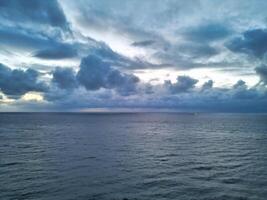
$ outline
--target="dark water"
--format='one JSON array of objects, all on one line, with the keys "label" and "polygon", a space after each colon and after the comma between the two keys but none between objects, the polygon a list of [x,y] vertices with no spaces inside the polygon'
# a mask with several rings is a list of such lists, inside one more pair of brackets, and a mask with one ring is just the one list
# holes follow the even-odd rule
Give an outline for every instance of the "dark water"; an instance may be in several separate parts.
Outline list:
[{"label": "dark water", "polygon": [[146,114],[0,114],[0,200],[18,199],[37,200],[85,200],[89,199],[104,200],[138,199],[143,200],[174,199],[183,200],[267,200],[267,115],[259,115],[201,114],[197,115],[181,114]]}]

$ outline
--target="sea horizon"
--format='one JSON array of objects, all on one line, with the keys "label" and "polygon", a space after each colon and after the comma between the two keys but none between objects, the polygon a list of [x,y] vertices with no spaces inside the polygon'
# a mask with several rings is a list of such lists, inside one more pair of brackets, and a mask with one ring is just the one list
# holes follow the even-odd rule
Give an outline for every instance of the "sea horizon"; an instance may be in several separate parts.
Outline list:
[{"label": "sea horizon", "polygon": [[189,110],[191,111],[185,110],[181,110],[170,108],[108,108],[103,107],[99,108],[88,108],[79,110],[76,109],[72,110],[66,109],[62,109],[56,110],[58,109],[30,110],[0,110],[0,113],[167,113],[188,114],[221,114],[252,114],[266,114],[267,112],[263,111],[245,111],[247,110],[241,111],[232,111],[234,110],[226,111],[228,110],[223,111],[219,110],[220,111],[212,110]]}]

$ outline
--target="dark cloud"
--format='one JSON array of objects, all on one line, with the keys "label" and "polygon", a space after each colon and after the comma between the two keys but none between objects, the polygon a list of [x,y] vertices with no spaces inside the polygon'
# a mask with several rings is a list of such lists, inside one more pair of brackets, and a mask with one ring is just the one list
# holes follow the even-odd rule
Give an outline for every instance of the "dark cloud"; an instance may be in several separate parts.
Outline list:
[{"label": "dark cloud", "polygon": [[17,49],[21,49],[26,50],[37,48],[44,48],[52,46],[56,44],[55,40],[36,33],[31,31],[25,30],[19,30],[11,28],[4,27],[0,27],[0,39],[1,43],[0,44],[1,46],[12,47]]},{"label": "dark cloud", "polygon": [[97,90],[101,88],[102,87],[106,87],[106,77],[108,74],[110,70],[110,66],[108,63],[104,62],[99,58],[91,55],[83,59],[82,60],[80,66],[80,70],[78,71],[77,78],[80,84],[84,85],[86,89],[91,90]]},{"label": "dark cloud", "polygon": [[236,81],[238,82],[234,84],[233,87],[234,89],[243,88],[247,88],[246,83],[246,82],[242,80],[238,80],[240,81]]},{"label": "dark cloud", "polygon": [[125,95],[125,96],[133,94],[137,92],[136,89],[137,83],[140,81],[139,78],[131,74],[129,74],[121,73],[120,71],[116,70],[111,70],[108,75],[107,80],[107,88],[116,88],[116,89],[121,95]]},{"label": "dark cloud", "polygon": [[18,50],[22,50],[27,52],[31,52],[32,56],[42,59],[46,59],[55,60],[68,58],[81,57],[87,55],[89,51],[91,54],[101,58],[103,60],[113,66],[126,68],[133,69],[155,67],[161,67],[161,65],[153,64],[142,60],[138,58],[129,58],[118,53],[112,50],[108,45],[103,42],[92,40],[86,44],[77,42],[71,43],[66,43],[59,37],[50,37],[45,34],[26,29],[16,29],[4,26],[0,28],[0,46],[14,51]]},{"label": "dark cloud", "polygon": [[179,45],[177,48],[177,52],[179,51],[181,55],[184,55],[193,58],[205,58],[213,56],[219,53],[219,52],[216,48],[209,46],[211,45],[205,44],[191,43],[187,43],[185,44]]},{"label": "dark cloud", "polygon": [[205,42],[213,41],[225,38],[226,37],[231,33],[230,29],[224,25],[215,23],[210,23],[212,24],[207,24],[201,25],[197,27],[189,28],[183,32],[183,37],[191,41],[200,42],[200,43]]},{"label": "dark cloud", "polygon": [[267,66],[263,65],[260,66],[255,68],[256,73],[258,74],[260,78],[260,82],[264,84],[265,85],[267,85]]},{"label": "dark cloud", "polygon": [[168,66],[168,64],[155,64],[142,59],[136,57],[134,58],[130,58],[114,51],[106,44],[103,42],[98,42],[96,45],[91,48],[89,48],[90,54],[95,56],[99,58],[111,66],[114,66],[119,68],[128,69],[135,69],[154,68],[161,68],[164,66]]},{"label": "dark cloud", "polygon": [[[138,90],[137,93],[130,98],[126,98],[121,95],[116,95],[107,90],[87,91],[91,93],[74,93],[69,96],[64,96],[64,100],[56,101],[53,99],[53,103],[58,103],[61,108],[64,109],[71,107],[78,108],[94,108],[98,107],[113,108],[150,108],[155,109],[162,108],[183,111],[195,111],[218,112],[267,112],[267,90],[263,91],[256,87],[248,88],[243,81],[239,81],[230,88],[225,88],[211,87],[204,90],[197,88],[194,89],[194,83],[188,83],[198,81],[188,81],[194,78],[188,77],[187,78],[180,78],[180,82],[187,83],[182,85],[187,85],[180,88],[179,91],[173,91],[167,92],[160,90],[162,86],[168,90],[172,89],[170,83],[162,85],[153,86],[151,85],[145,85],[141,88],[145,91]],[[147,86],[149,86],[149,92],[146,92]],[[187,81],[181,81],[182,79],[186,79]],[[172,85],[177,85],[178,81]]]},{"label": "dark cloud", "polygon": [[36,57],[43,59],[59,59],[72,58],[78,56],[78,49],[77,51],[78,46],[74,44],[68,44],[61,41],[60,38],[53,38],[49,37],[44,34],[42,34],[28,30],[24,30],[22,29],[18,30],[13,28],[1,27],[0,30],[0,47],[8,49],[15,51],[18,50],[22,50],[28,52],[33,52],[31,56]]},{"label": "dark cloud", "polygon": [[13,69],[13,70],[2,64],[0,64],[0,88],[3,93],[10,96],[14,98],[18,98],[20,96],[28,92],[33,91],[42,92],[46,91],[47,87],[44,83],[38,81],[38,72],[32,69],[27,69],[26,71],[18,69]]},{"label": "dark cloud", "polygon": [[71,90],[77,87],[76,75],[72,68],[67,68],[57,67],[52,73],[53,76],[52,81],[54,83],[60,88],[63,89],[67,89],[67,90],[71,89]]},{"label": "dark cloud", "polygon": [[33,56],[36,57],[43,59],[54,59],[58,60],[59,59],[72,58],[78,56],[78,52],[77,51],[73,46],[69,45],[64,45],[64,44],[62,45],[54,46],[54,47],[37,51]]},{"label": "dark cloud", "polygon": [[28,0],[24,1],[18,0],[1,0],[0,3],[0,17],[4,18],[13,22],[21,22],[22,24],[26,22],[34,23],[39,24],[47,24],[56,27],[64,28],[64,29],[68,28],[68,24],[65,16],[64,13],[59,4],[56,0],[50,0],[46,1],[42,0]]},{"label": "dark cloud", "polygon": [[108,45],[103,42],[99,42],[98,45],[90,49],[90,55],[93,55],[99,58],[100,58],[106,62],[107,62],[110,64],[116,65],[118,66],[122,65],[125,66],[129,65],[132,61],[128,58],[112,50]]},{"label": "dark cloud", "polygon": [[195,84],[199,81],[196,79],[192,78],[188,76],[178,76],[177,78],[177,82],[175,83],[174,84],[169,81],[165,81],[164,86],[165,84],[165,87],[169,88],[170,91],[175,94],[178,93],[187,92],[195,87]]},{"label": "dark cloud", "polygon": [[266,91],[262,91],[257,88],[258,87],[253,87],[249,88],[244,80],[239,80],[234,84],[232,88],[227,91],[230,95],[231,93],[231,98],[226,100],[231,101],[231,99],[235,100],[244,101],[250,101],[257,100],[255,101],[267,99],[267,95]]},{"label": "dark cloud", "polygon": [[[109,31],[114,32],[118,34],[122,34],[122,35],[135,41],[143,41],[152,40],[156,41],[161,44],[163,44],[167,41],[162,36],[158,34],[154,31],[149,30],[149,25],[145,24],[141,27],[137,24],[139,24],[140,20],[136,21],[132,19],[132,16],[128,16],[128,13],[125,13],[131,4],[133,9],[135,7],[139,9],[141,8],[138,3],[118,1],[116,2],[112,1],[108,2],[100,2],[96,3],[88,2],[83,2],[81,6],[79,3],[73,4],[73,2],[68,2],[79,11],[75,17],[76,17],[77,22],[81,24],[81,26],[88,27],[95,30],[102,32],[103,31]],[[143,2],[150,4],[149,6],[155,5],[154,1],[149,2]],[[142,15],[148,16],[146,12],[138,13]],[[116,12],[112,9],[119,9],[121,12]],[[138,16],[135,9],[133,16]],[[156,21],[159,22],[159,20]]]},{"label": "dark cloud", "polygon": [[149,46],[155,43],[155,41],[153,40],[144,40],[146,41],[141,41],[132,43],[131,45],[133,46],[140,47],[144,47]]},{"label": "dark cloud", "polygon": [[44,56],[45,53],[50,55],[52,57],[53,52],[57,55],[59,55],[58,51],[62,51],[63,53],[63,48],[68,49],[64,51],[74,52],[76,51],[69,45],[63,43],[58,40],[60,38],[52,38],[40,33],[31,31],[26,29],[19,29],[19,30],[12,28],[5,27],[1,27],[0,30],[0,46],[5,46],[3,47],[9,48],[26,50],[34,50],[36,49],[40,51],[36,53]]},{"label": "dark cloud", "polygon": [[213,80],[209,80],[203,84],[202,87],[203,90],[207,90],[212,88],[213,86],[213,82],[214,84]]},{"label": "dark cloud", "polygon": [[[174,0],[165,2],[152,0],[143,2],[113,1],[86,1],[82,0],[72,1],[61,1],[65,14],[57,0],[0,0],[0,56],[3,63],[25,62],[22,66],[37,61],[32,66],[35,70],[12,69],[0,64],[0,90],[9,98],[17,98],[30,91],[42,92],[45,100],[40,105],[48,104],[55,108],[66,109],[71,108],[75,109],[93,107],[167,108],[180,110],[229,111],[254,111],[262,112],[267,110],[267,66],[256,67],[255,71],[260,79],[260,83],[250,88],[242,79],[229,88],[213,87],[213,80],[209,80],[201,86],[197,87],[198,80],[188,76],[178,76],[176,82],[167,81],[163,84],[154,85],[160,81],[141,82],[131,71],[137,69],[173,68],[187,70],[193,68],[216,68],[218,73],[239,71],[239,76],[248,74],[248,65],[251,72],[259,61],[253,57],[264,58],[267,48],[267,29],[257,29],[249,30],[230,40],[226,45],[222,42],[248,24],[265,24],[260,19],[266,18],[259,12],[260,17],[256,17],[255,10],[263,6],[259,4],[251,10],[250,3],[233,3],[226,2],[226,6],[221,4],[217,7],[213,1],[203,3],[194,1],[188,1],[180,3]],[[98,40],[109,41],[123,38],[121,45],[125,45],[125,40],[130,42],[123,48],[144,47],[142,52],[135,54],[143,57],[129,57],[112,49],[108,44]],[[71,62],[63,59],[59,64],[63,66],[72,66],[77,59],[83,58],[77,72],[71,68],[57,68],[50,70],[56,60],[69,58]],[[233,52],[242,53],[254,56],[244,60],[243,56],[230,54],[225,46]],[[38,80],[41,75],[37,70],[53,75],[41,77],[48,86]],[[239,6],[249,9],[250,13],[238,10]],[[90,37],[87,35],[97,35],[97,40]],[[27,59],[28,55],[40,59]],[[17,100],[18,104],[24,104],[24,101]],[[234,15],[224,16],[231,11]],[[214,22],[206,22],[213,17]],[[105,34],[108,38],[100,38]],[[234,4],[234,8],[228,9]],[[253,21],[249,20],[253,15]]]},{"label": "dark cloud", "polygon": [[247,88],[245,81],[240,80],[231,88],[214,88],[214,87],[204,90],[191,90],[190,94],[186,93],[180,93],[176,95],[168,96],[162,96],[160,101],[158,101],[158,106],[167,107],[175,109],[179,109],[196,111],[196,110],[200,111],[223,112],[266,112],[267,110],[264,106],[267,106],[267,91],[257,87]]},{"label": "dark cloud", "polygon": [[110,89],[114,88],[115,89],[121,93],[125,95],[129,94],[135,91],[136,84],[140,81],[139,80],[136,76],[123,73],[111,67],[110,64],[102,60],[98,57],[93,55],[89,55],[88,57],[82,59],[80,66],[80,69],[77,74],[77,78],[78,82],[82,85],[88,90],[97,90],[101,88],[105,88]]},{"label": "dark cloud", "polygon": [[[65,5],[75,11],[75,15],[73,18],[73,23],[75,23],[87,30],[94,30],[98,32],[111,32],[128,39],[132,42],[133,46],[145,46],[151,48],[155,48],[166,49],[170,44],[168,40],[162,35],[157,31],[159,29],[151,30],[150,28],[151,24],[145,21],[138,19],[142,14],[145,19],[149,16],[144,6],[144,12],[140,12],[141,7],[139,3],[135,2],[112,1],[108,2],[96,2],[98,3],[87,1],[79,1],[75,3],[69,1]],[[161,4],[161,2],[147,1],[141,3],[149,5],[149,11],[151,6],[155,6],[155,4]],[[153,18],[155,25],[161,21],[158,20],[160,13],[156,12],[157,17]],[[136,8],[130,16],[127,11]],[[121,10],[117,13],[116,9]],[[140,14],[137,14],[137,9]],[[187,3],[183,3],[184,6]],[[136,19],[132,19],[136,17]]]},{"label": "dark cloud", "polygon": [[229,41],[226,45],[231,51],[239,53],[244,53],[250,55],[252,55],[261,59],[266,52],[267,50],[267,30],[265,29],[252,29],[254,30],[249,30],[243,33],[241,37],[237,37]]},{"label": "dark cloud", "polygon": [[[263,106],[267,106],[267,91],[257,87],[249,88],[243,80],[240,80],[230,88],[223,88],[213,87],[213,81],[210,80],[203,84],[201,88],[195,87],[198,80],[188,76],[177,76],[177,82],[173,83],[167,81],[162,85],[153,85],[146,83],[139,82],[139,79],[133,75],[123,73],[106,63],[98,57],[90,55],[82,60],[79,70],[77,74],[70,68],[56,68],[53,72],[52,85],[50,85],[49,90],[45,90],[45,87],[36,87],[40,86],[36,80],[36,72],[17,70],[11,70],[3,65],[0,71],[0,78],[5,81],[0,82],[1,89],[5,94],[18,96],[29,91],[44,91],[44,97],[56,109],[66,109],[73,108],[78,109],[91,107],[128,108],[165,108],[189,111],[198,111],[251,112],[264,112]],[[9,82],[2,77],[10,77],[10,74],[15,72],[21,75],[9,78],[10,82],[16,86],[9,87],[9,92],[7,92],[7,86],[3,87],[3,83]],[[17,84],[24,88],[18,91]],[[126,98],[125,95],[130,95],[135,94],[130,98]],[[17,89],[10,92],[10,88]],[[112,90],[118,91],[114,94]]]},{"label": "dark cloud", "polygon": [[222,63],[213,63],[205,64],[202,62],[197,61],[204,58],[206,61],[209,57],[210,58],[219,54],[220,53],[219,49],[216,48],[206,43],[196,43],[189,42],[185,43],[179,44],[174,44],[165,50],[160,50],[153,54],[153,57],[160,60],[163,63],[168,63],[164,65],[161,66],[163,67],[170,66],[174,68],[185,69],[211,67],[217,67],[218,64],[224,64]]}]

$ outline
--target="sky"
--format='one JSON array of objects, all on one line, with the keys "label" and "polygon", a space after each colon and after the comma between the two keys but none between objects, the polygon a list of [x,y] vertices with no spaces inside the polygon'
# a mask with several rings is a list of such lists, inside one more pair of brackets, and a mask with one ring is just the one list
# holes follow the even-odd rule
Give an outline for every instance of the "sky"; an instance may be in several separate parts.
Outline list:
[{"label": "sky", "polygon": [[46,0],[0,0],[0,112],[31,111],[75,111],[79,112],[113,110],[153,111],[208,112],[267,112],[267,0],[180,0],[128,0]]}]

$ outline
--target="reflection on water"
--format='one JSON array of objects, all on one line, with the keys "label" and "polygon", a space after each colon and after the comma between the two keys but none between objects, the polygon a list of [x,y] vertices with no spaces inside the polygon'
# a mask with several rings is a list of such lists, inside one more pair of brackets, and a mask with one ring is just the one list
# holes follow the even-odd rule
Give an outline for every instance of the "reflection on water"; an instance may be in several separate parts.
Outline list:
[{"label": "reflection on water", "polygon": [[267,115],[205,114],[194,115],[186,114],[148,113],[122,114],[19,114],[0,114],[0,199],[6,200],[17,199],[51,200],[92,199],[100,200],[133,199],[151,200],[164,199],[195,200],[266,200],[267,196]]}]

